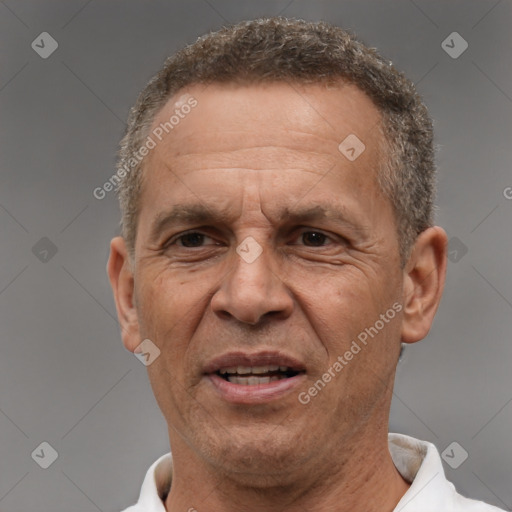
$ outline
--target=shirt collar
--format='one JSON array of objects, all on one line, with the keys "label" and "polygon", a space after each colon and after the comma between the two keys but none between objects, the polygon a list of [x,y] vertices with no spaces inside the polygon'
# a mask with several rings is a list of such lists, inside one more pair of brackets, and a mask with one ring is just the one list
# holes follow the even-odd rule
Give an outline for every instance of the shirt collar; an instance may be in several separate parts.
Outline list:
[{"label": "shirt collar", "polygon": [[451,510],[449,504],[455,491],[454,486],[446,480],[440,456],[436,447],[431,443],[419,440],[409,436],[390,433],[388,437],[389,450],[394,464],[404,479],[411,483],[410,487],[398,503],[393,512],[422,512],[428,510]]},{"label": "shirt collar", "polygon": [[172,466],[172,457],[171,453],[167,453],[156,460],[150,467],[147,472],[141,488],[141,490],[137,504],[125,510],[124,512],[166,512],[164,504],[166,498],[170,490],[173,469]]}]

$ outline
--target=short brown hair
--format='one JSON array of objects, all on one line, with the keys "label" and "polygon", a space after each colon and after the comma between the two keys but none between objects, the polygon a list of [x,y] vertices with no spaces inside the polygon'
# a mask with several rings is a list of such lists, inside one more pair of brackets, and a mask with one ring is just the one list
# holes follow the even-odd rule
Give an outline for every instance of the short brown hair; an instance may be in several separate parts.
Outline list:
[{"label": "short brown hair", "polygon": [[143,144],[148,135],[156,115],[173,95],[188,85],[229,82],[252,83],[279,81],[289,81],[303,84],[342,81],[353,84],[369,96],[380,112],[382,121],[380,128],[387,146],[378,177],[379,185],[391,202],[395,213],[402,263],[404,264],[417,235],[432,224],[435,174],[432,121],[412,82],[373,49],[366,46],[351,33],[329,24],[277,17],[242,22],[204,36],[167,59],[163,67],[150,81],[139,96],[129,115],[127,129],[120,146],[118,172],[124,169],[118,189],[122,218],[122,231],[132,258],[134,252],[142,179],[142,161],[134,161],[133,156]]}]

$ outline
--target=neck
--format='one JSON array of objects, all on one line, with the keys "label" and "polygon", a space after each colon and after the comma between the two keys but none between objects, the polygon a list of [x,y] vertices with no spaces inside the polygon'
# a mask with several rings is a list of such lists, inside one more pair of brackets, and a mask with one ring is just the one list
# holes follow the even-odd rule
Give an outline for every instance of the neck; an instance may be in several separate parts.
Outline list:
[{"label": "neck", "polygon": [[264,488],[240,483],[240,479],[211,468],[203,461],[191,455],[189,446],[183,445],[176,450],[173,445],[174,468],[171,491],[167,497],[165,505],[168,512],[221,510],[225,512],[237,512],[242,509],[248,512],[260,512],[277,509],[283,512],[297,512],[307,510],[314,512],[334,511],[343,512],[391,512],[410,486],[402,477],[392,462],[388,447],[387,432],[359,432],[355,435],[339,443],[340,449],[330,453],[328,459],[313,461],[292,473],[275,478],[275,483]]}]

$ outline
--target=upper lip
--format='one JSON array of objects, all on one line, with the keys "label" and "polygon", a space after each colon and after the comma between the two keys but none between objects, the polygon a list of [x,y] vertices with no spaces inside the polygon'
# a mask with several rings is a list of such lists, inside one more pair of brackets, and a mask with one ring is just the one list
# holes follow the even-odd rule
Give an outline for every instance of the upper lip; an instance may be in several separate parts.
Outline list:
[{"label": "upper lip", "polygon": [[305,365],[297,359],[293,357],[279,352],[269,351],[262,351],[255,353],[247,353],[239,351],[235,352],[229,352],[214,358],[205,364],[204,369],[205,374],[215,373],[224,368],[228,368],[240,366],[248,367],[267,366],[274,365],[281,366],[285,366],[295,371],[300,372],[305,370]]}]

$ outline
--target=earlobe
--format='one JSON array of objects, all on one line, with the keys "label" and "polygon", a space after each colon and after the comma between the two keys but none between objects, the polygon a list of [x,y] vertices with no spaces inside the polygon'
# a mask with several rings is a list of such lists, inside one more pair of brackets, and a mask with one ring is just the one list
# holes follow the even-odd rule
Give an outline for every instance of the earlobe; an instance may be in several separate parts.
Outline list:
[{"label": "earlobe", "polygon": [[446,232],[441,228],[437,226],[425,229],[417,238],[408,261],[404,270],[403,303],[402,343],[413,343],[422,339],[428,334],[441,299],[444,286],[446,273],[447,239]]},{"label": "earlobe", "polygon": [[120,237],[116,237],[112,239],[110,246],[110,254],[107,266],[107,272],[113,292],[120,326],[123,343],[126,349],[133,352],[140,343],[140,337],[137,312],[134,302],[134,279],[132,267],[124,238]]}]

